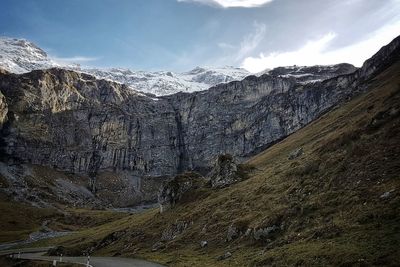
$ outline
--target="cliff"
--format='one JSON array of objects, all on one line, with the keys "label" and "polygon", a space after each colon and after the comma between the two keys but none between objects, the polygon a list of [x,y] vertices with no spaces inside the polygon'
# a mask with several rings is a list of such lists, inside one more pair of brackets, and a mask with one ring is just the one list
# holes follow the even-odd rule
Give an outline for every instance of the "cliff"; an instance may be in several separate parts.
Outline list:
[{"label": "cliff", "polygon": [[[127,184],[135,183],[135,191],[145,191],[142,177],[170,176],[186,170],[208,171],[214,157],[220,154],[230,154],[242,160],[264,149],[308,124],[330,109],[366,90],[368,81],[399,57],[400,37],[382,49],[355,72],[314,83],[302,84],[294,78],[265,74],[259,77],[250,76],[242,80],[219,85],[205,91],[190,93],[181,93],[155,98],[132,90],[124,85],[104,80],[99,80],[89,75],[62,69],[37,70],[21,75],[0,72],[0,90],[4,97],[0,96],[0,121],[3,125],[1,136],[2,161],[24,163],[47,166],[64,171],[89,176],[92,183],[96,183],[96,177],[105,172],[124,173],[124,177],[129,177]],[[134,190],[128,193],[135,194]]]}]

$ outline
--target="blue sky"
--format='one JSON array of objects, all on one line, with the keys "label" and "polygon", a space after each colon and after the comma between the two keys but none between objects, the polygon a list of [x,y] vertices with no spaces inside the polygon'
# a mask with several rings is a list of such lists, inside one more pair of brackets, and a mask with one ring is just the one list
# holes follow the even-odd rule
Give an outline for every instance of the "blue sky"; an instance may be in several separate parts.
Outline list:
[{"label": "blue sky", "polygon": [[379,48],[400,34],[400,0],[212,0],[1,0],[0,21],[0,35],[28,39],[44,49],[52,57],[85,65],[101,67],[123,67],[144,70],[158,70],[165,69],[175,71],[189,70],[197,66],[222,66],[226,65],[241,66],[254,72],[280,65],[306,65],[348,62],[359,65]]}]

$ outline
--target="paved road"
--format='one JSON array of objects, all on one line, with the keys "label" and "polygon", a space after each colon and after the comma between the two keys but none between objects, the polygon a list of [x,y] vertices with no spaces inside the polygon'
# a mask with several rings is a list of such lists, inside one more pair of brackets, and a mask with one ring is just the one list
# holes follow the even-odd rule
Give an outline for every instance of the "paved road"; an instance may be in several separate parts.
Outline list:
[{"label": "paved road", "polygon": [[[90,257],[90,265],[94,267],[165,267],[162,265],[143,260],[137,259],[117,257]],[[20,257],[24,259],[39,260],[46,260],[48,261],[59,260],[59,257],[52,257],[42,255],[46,252],[24,252],[20,254]],[[87,257],[63,257],[62,260],[64,262],[86,264]],[[17,250],[13,251],[17,253]]]}]

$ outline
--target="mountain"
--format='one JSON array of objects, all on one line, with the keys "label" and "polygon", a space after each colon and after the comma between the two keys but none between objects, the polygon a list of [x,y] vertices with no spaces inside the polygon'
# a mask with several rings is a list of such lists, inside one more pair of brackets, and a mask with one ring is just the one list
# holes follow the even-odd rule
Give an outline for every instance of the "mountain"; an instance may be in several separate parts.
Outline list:
[{"label": "mountain", "polygon": [[271,75],[283,77],[292,77],[296,79],[300,83],[307,83],[320,81],[332,78],[337,76],[342,75],[348,74],[354,72],[357,68],[350,64],[346,63],[330,65],[302,66],[295,66],[279,67],[259,73],[262,74],[266,73]]},{"label": "mountain", "polygon": [[23,39],[10,38],[4,37],[0,37],[0,64],[1,68],[13,73],[23,73],[31,71],[37,69],[45,69],[53,67],[61,67],[61,64],[58,64],[47,56],[46,52],[41,49],[31,42]]},{"label": "mountain", "polygon": [[91,75],[63,69],[37,70],[19,75],[2,72],[0,76],[0,90],[4,96],[1,100],[3,123],[1,138],[2,159],[7,165],[17,163],[36,165],[78,175],[102,201],[116,205],[125,205],[154,200],[159,184],[168,177],[187,170],[195,170],[206,174],[216,156],[228,153],[242,161],[295,132],[333,108],[366,91],[365,82],[391,63],[398,55],[400,38],[396,38],[392,43],[382,49],[355,72],[319,82],[300,84],[296,78],[269,75],[249,76],[242,80],[217,85],[205,91],[190,93],[180,93],[159,97],[144,95],[119,83],[97,79]]},{"label": "mountain", "polygon": [[[346,100],[331,108],[312,122],[275,144],[250,158],[240,166],[248,170],[242,180],[223,188],[207,186],[207,180],[197,174],[187,173],[178,176],[166,183],[160,193],[172,197],[171,208],[161,213],[156,209],[127,217],[59,239],[39,245],[60,245],[55,252],[76,256],[86,252],[96,255],[108,255],[143,258],[171,266],[400,266],[400,156],[400,36],[366,62],[361,69],[352,74],[338,77],[322,83],[317,87],[295,85],[296,90],[276,94],[273,100],[275,108],[280,105],[278,94],[287,101],[287,107],[300,105],[298,101],[301,91],[306,91],[309,107],[325,103],[335,95],[345,94]],[[239,172],[227,154],[219,157],[215,167],[222,166],[221,162],[230,162],[218,174],[224,176]]]},{"label": "mountain", "polygon": [[181,73],[176,73],[168,71],[149,72],[141,71],[132,71],[128,69],[118,69],[114,68],[110,69],[86,69],[81,71],[93,75],[98,78],[102,78],[122,83],[128,85],[133,89],[159,96],[173,94],[179,92],[192,92],[205,90],[213,86],[221,83],[225,83],[237,80],[241,80],[251,74],[244,69],[231,67],[217,68],[204,68],[198,67],[190,71]]},{"label": "mountain", "polygon": [[[99,79],[105,79],[128,85],[132,89],[157,96],[168,95],[180,92],[189,92],[202,91],[218,84],[241,80],[250,75],[245,69],[228,66],[219,68],[201,67],[197,67],[190,71],[179,73],[168,71],[134,71],[129,69],[113,68],[83,68],[77,64],[71,64],[61,63],[49,57],[46,52],[33,43],[23,39],[15,39],[4,37],[0,37],[0,67],[10,72],[19,74],[29,72],[33,70],[46,69],[56,67],[72,70],[92,75]],[[264,74],[269,74],[273,76],[290,77],[295,78],[298,82],[307,83],[325,80],[337,76],[353,72],[357,69],[350,64],[343,64],[320,66],[299,66],[281,67],[259,73],[257,76]]]},{"label": "mountain", "polygon": [[49,57],[44,50],[38,47],[33,43],[23,39],[15,39],[4,37],[0,37],[0,67],[10,72],[19,74],[29,72],[33,70],[46,69],[56,67],[77,71],[93,75],[100,79],[106,79],[128,85],[131,88],[146,93],[157,95],[166,95],[181,92],[191,92],[205,90],[220,83],[224,83],[236,80],[241,80],[251,74],[244,69],[232,67],[212,68],[204,68],[198,67],[190,71],[181,73],[175,73],[168,71],[149,72],[143,71],[134,71],[127,69],[112,68],[108,69],[90,68],[82,68],[77,64],[71,64],[61,63]]}]

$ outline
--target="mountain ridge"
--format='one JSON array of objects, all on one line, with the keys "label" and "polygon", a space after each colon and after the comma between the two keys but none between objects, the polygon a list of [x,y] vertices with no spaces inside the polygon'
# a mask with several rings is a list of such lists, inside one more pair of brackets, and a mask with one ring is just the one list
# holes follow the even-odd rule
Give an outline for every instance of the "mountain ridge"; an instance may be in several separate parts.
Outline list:
[{"label": "mountain ridge", "polygon": [[100,68],[82,67],[78,64],[61,63],[49,57],[45,51],[33,43],[23,39],[0,37],[0,66],[13,73],[24,73],[38,69],[46,69],[55,67],[67,69],[90,74],[100,79],[106,79],[124,84],[126,84],[133,89],[141,92],[158,96],[173,94],[179,92],[190,92],[207,90],[211,87],[221,83],[225,83],[236,80],[241,80],[250,75],[254,75],[258,76],[267,73],[276,76],[280,73],[304,83],[319,81],[343,74],[352,72],[357,69],[349,64],[342,64],[322,66],[321,65],[311,67],[301,66],[281,67],[266,71],[256,74],[252,74],[244,69],[230,66],[217,68],[213,67],[197,67],[192,70],[180,73],[176,73],[169,71],[136,71],[124,68]]},{"label": "mountain ridge", "polygon": [[265,74],[259,77],[250,76],[245,79],[215,86],[206,91],[190,93],[182,93],[154,98],[128,89],[126,85],[97,79],[90,75],[62,69],[38,70],[23,75],[5,74],[0,75],[0,90],[4,96],[5,103],[2,116],[7,119],[2,130],[2,148],[5,158],[15,158],[22,162],[52,167],[58,170],[87,175],[90,184],[95,184],[99,176],[106,180],[110,170],[115,172],[116,179],[127,186],[127,195],[116,196],[129,203],[129,199],[137,199],[138,195],[146,195],[143,200],[154,199],[155,189],[143,189],[153,177],[170,176],[185,170],[195,170],[206,173],[216,155],[228,153],[242,160],[293,133],[336,106],[366,90],[365,81],[398,57],[400,38],[396,38],[391,44],[383,48],[369,61],[354,73],[343,75],[319,82],[302,84],[292,77],[282,77]]}]

